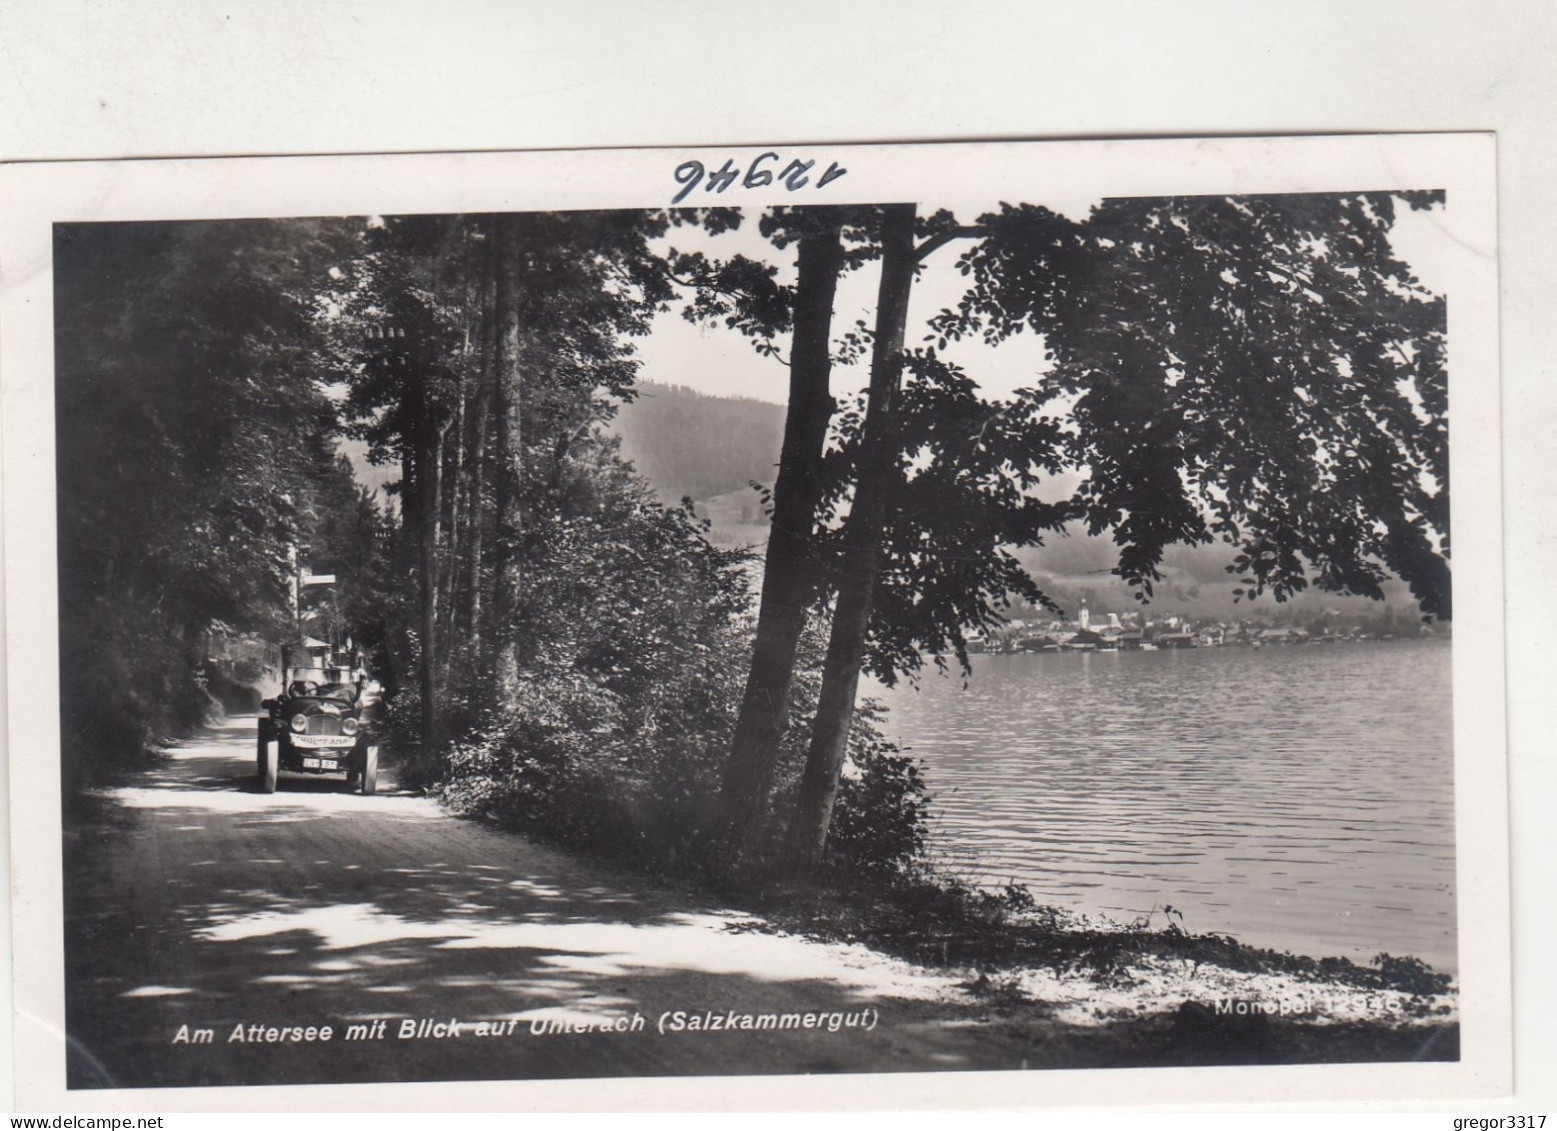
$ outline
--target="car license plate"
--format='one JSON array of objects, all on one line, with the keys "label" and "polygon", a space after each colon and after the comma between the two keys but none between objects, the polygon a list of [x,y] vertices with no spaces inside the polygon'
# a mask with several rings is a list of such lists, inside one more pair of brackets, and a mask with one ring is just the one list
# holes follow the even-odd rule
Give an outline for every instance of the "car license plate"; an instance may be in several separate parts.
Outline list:
[{"label": "car license plate", "polygon": [[299,734],[292,737],[291,741],[294,746],[301,749],[340,748],[351,747],[357,740],[353,736],[339,735],[332,736]]},{"label": "car license plate", "polygon": [[334,763],[320,758],[308,758],[304,757],[302,761],[305,769],[320,769],[333,767]]}]

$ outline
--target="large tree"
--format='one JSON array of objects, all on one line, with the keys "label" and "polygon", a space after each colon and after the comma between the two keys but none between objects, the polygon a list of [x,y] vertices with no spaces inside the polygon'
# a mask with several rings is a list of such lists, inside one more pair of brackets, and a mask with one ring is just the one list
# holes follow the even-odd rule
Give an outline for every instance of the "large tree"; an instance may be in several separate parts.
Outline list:
[{"label": "large tree", "polygon": [[[797,216],[822,213],[841,226],[842,244],[825,259],[799,257],[794,295],[794,358],[803,359],[814,334],[828,329],[838,274],[880,259],[877,320],[841,335],[834,360],[845,365],[870,357],[868,392],[840,414],[827,391],[827,369],[791,362],[791,395],[780,473],[772,492],[773,528],[767,549],[762,604],[743,704],[721,792],[721,864],[748,870],[771,848],[765,816],[785,730],[798,641],[807,613],[833,596],[833,616],[806,766],[790,817],[791,856],[807,868],[816,862],[825,841],[853,719],[858,678],[865,667],[888,681],[919,666],[922,648],[967,657],[961,629],[992,623],[1012,592],[1039,603],[1047,601],[1006,547],[1038,544],[1042,531],[1059,529],[1067,512],[1024,496],[1039,465],[1055,469],[1054,429],[1035,423],[1029,411],[993,405],[978,397],[975,383],[930,351],[904,352],[910,290],[925,258],[960,232],[949,213],[920,217],[914,204],[780,211],[762,224],[779,247]],[[886,578],[889,612],[873,620],[876,592]]]},{"label": "large tree", "polygon": [[454,533],[445,520],[445,465],[450,429],[473,381],[470,338],[478,323],[467,300],[473,288],[474,233],[458,216],[392,218],[364,226],[361,257],[343,277],[341,301],[329,312],[328,325],[341,343],[349,380],[345,414],[356,421],[353,431],[369,443],[369,457],[400,464],[398,565],[414,591],[402,595],[416,616],[399,618],[396,674],[414,665],[419,691],[423,740],[431,746],[439,741],[439,608],[446,601],[440,546]]},{"label": "large tree", "polygon": [[868,392],[852,499],[839,538],[834,582],[836,598],[818,705],[794,820],[794,839],[798,853],[807,858],[820,857],[847,744],[870,622],[875,588],[885,550],[883,539],[903,460],[901,429],[902,356],[910,296],[917,264],[914,245],[916,209],[914,205],[890,205],[882,209],[879,233],[882,254]]},{"label": "large tree", "polygon": [[818,597],[817,514],[824,493],[823,454],[834,405],[830,389],[832,318],[837,281],[844,267],[843,210],[814,208],[800,211],[787,227],[769,233],[781,243],[795,233],[797,270],[793,304],[788,407],[778,469],[772,495],[773,507],[753,653],[721,791],[723,821],[722,848],[740,850],[746,841],[738,831],[765,806],[788,720],[796,653],[810,607]]},{"label": "large tree", "polygon": [[[612,398],[628,397],[637,371],[627,339],[643,331],[670,292],[651,243],[671,222],[656,212],[388,217],[371,224],[364,253],[339,285],[338,313],[330,319],[336,337],[346,344],[342,366],[350,391],[344,408],[375,461],[400,461],[402,560],[416,584],[415,657],[424,747],[438,747],[449,711],[514,699],[534,641],[526,632],[524,563],[544,531],[529,516],[548,514],[570,456],[610,413]],[[446,701],[449,683],[460,684],[459,704]]]}]

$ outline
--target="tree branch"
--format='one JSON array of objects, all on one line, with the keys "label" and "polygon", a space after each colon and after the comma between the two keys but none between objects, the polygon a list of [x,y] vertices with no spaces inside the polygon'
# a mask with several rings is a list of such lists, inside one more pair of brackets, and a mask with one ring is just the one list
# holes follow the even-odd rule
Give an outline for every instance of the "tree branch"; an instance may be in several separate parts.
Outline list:
[{"label": "tree branch", "polygon": [[975,238],[988,234],[988,229],[982,226],[960,226],[944,230],[929,238],[915,249],[914,258],[915,263],[922,262],[932,253],[953,240],[960,238]]},{"label": "tree branch", "polygon": [[698,277],[684,277],[667,266],[663,269],[665,275],[680,286],[693,289],[706,289],[730,297],[736,297],[737,292],[717,284],[711,274]]}]

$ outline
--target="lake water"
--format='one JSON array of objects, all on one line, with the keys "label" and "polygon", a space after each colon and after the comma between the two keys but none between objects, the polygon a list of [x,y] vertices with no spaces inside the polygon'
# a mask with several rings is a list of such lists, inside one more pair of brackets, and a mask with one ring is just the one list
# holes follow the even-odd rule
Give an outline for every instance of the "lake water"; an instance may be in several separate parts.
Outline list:
[{"label": "lake water", "polygon": [[1450,643],[1431,639],[1262,648],[1230,647],[1178,651],[974,656],[971,681],[928,675],[920,688],[866,689],[890,705],[888,734],[923,759],[938,812],[935,841],[942,864],[977,883],[1025,883],[1040,902],[1131,920],[1167,903],[1180,910],[1189,930],[1231,933],[1243,941],[1314,956],[1342,955],[1363,963],[1380,952],[1418,956],[1439,970],[1456,970]]}]

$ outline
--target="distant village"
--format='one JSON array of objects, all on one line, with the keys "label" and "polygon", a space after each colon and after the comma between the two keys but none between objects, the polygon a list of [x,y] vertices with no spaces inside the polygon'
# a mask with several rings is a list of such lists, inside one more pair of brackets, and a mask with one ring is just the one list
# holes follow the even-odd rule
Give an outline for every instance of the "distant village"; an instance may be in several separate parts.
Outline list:
[{"label": "distant village", "polygon": [[968,639],[969,653],[1154,651],[1168,649],[1232,646],[1262,647],[1328,644],[1451,635],[1451,622],[1426,623],[1398,615],[1393,608],[1380,615],[1361,619],[1328,608],[1303,626],[1269,616],[1230,619],[1190,618],[1167,614],[1147,619],[1139,612],[1093,614],[1084,602],[1075,620],[1013,618],[997,630]]}]

